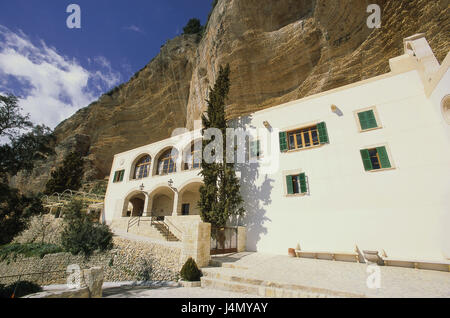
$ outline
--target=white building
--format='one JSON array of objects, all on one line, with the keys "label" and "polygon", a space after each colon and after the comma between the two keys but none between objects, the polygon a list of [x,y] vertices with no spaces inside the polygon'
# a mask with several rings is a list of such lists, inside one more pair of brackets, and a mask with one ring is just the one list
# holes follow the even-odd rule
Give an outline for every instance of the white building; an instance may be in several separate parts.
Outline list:
[{"label": "white building", "polygon": [[[247,250],[282,254],[299,244],[302,250],[319,251],[351,251],[357,245],[360,250],[376,250],[398,258],[444,261],[450,258],[450,53],[440,66],[423,35],[419,34],[404,40],[405,54],[389,60],[391,72],[380,76],[261,111],[234,120],[234,126],[247,129],[254,128],[271,135],[269,141],[260,134],[251,141],[252,153],[260,158],[254,163],[237,166],[247,214],[241,225],[247,226]],[[198,163],[188,154],[195,153],[193,143],[201,140],[201,132],[197,130],[117,155],[115,155],[105,202],[105,221],[115,227],[129,227],[130,216],[166,216],[172,232],[181,231],[183,219],[199,218],[196,205],[202,180]],[[154,235],[149,229],[141,234]]]}]

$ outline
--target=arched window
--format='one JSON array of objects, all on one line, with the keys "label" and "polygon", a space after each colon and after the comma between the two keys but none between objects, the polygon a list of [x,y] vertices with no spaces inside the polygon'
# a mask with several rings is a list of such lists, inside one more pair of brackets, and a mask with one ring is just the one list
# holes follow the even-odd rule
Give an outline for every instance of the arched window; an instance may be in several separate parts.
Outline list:
[{"label": "arched window", "polygon": [[143,157],[136,163],[134,175],[134,179],[138,179],[137,180],[145,178],[149,176],[150,175],[151,157],[147,155]]},{"label": "arched window", "polygon": [[188,170],[197,169],[201,167],[202,159],[202,141],[200,140],[191,144],[191,146],[186,149],[184,154],[183,163],[183,168],[184,170]]},{"label": "arched window", "polygon": [[176,163],[178,155],[178,151],[173,148],[166,151],[159,157],[158,164],[158,169],[157,174],[159,175],[163,175],[172,173],[176,172]]}]

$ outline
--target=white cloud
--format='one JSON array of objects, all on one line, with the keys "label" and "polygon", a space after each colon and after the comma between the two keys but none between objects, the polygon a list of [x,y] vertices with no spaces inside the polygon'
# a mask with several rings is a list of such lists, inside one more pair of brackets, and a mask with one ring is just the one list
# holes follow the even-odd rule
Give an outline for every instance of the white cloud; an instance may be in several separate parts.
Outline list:
[{"label": "white cloud", "polygon": [[131,25],[123,28],[126,30],[133,31],[139,33],[144,33],[144,31],[137,26],[135,25]]},{"label": "white cloud", "polygon": [[120,73],[114,71],[107,59],[101,56],[90,59],[93,63],[92,68],[95,70],[88,70],[84,68],[75,60],[59,54],[55,48],[49,47],[41,40],[38,45],[33,44],[29,38],[22,32],[15,33],[0,25],[0,91],[10,91],[21,96],[20,105],[26,113],[30,113],[33,122],[46,125],[53,128],[60,122],[73,114],[79,109],[86,106],[98,98],[101,94],[119,83],[121,79]]}]

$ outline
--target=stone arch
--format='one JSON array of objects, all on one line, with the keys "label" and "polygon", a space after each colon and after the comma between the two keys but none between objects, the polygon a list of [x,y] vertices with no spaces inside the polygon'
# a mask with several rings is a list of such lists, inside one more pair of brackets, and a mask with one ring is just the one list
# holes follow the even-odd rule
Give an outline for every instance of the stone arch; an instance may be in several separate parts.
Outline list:
[{"label": "stone arch", "polygon": [[122,212],[122,217],[132,217],[143,216],[144,213],[146,208],[145,206],[146,200],[146,193],[137,190],[133,190],[128,194],[124,200],[124,202]]},{"label": "stone arch", "polygon": [[197,204],[200,198],[200,193],[199,191],[200,187],[204,185],[202,178],[196,178],[188,181],[182,185],[179,189],[179,193],[177,209],[177,215],[200,215],[200,211],[197,206]]},{"label": "stone arch", "polygon": [[446,123],[450,125],[450,95],[446,95],[442,100],[441,107],[442,113]]},{"label": "stone arch", "polygon": [[137,178],[136,177],[136,167],[139,161],[144,158],[148,156],[150,158],[150,162],[149,165],[150,165],[147,177],[144,178],[146,178],[151,176],[152,174],[152,170],[154,165],[153,163],[153,159],[152,155],[148,152],[143,152],[136,156],[136,157],[133,161],[130,169],[129,180],[141,180]]},{"label": "stone arch", "polygon": [[172,216],[173,212],[174,202],[175,198],[175,194],[173,190],[167,185],[162,184],[155,187],[149,194],[149,201],[150,199],[149,208],[150,213],[151,211],[151,216]]},{"label": "stone arch", "polygon": [[154,158],[154,162],[152,170],[152,175],[154,176],[159,175],[158,170],[160,163],[161,156],[165,154],[165,153],[169,151],[176,152],[177,156],[175,161],[176,171],[180,171],[181,165],[181,157],[179,154],[179,150],[174,146],[176,145],[168,145],[160,150]]}]

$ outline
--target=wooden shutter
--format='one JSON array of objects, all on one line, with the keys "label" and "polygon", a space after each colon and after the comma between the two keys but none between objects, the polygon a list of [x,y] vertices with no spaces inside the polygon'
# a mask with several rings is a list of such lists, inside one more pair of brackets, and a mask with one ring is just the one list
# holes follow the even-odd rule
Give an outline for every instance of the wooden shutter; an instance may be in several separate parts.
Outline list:
[{"label": "wooden shutter", "polygon": [[280,147],[280,151],[282,152],[286,152],[288,150],[287,137],[287,133],[285,132],[280,132],[279,135]]},{"label": "wooden shutter", "polygon": [[120,173],[120,182],[122,182],[124,178],[125,171],[123,169]]},{"label": "wooden shutter", "polygon": [[324,122],[317,124],[317,128],[319,133],[319,140],[321,144],[325,144],[329,143],[329,138],[326,123]]},{"label": "wooden shutter", "polygon": [[117,181],[117,176],[118,172],[116,171],[114,175],[113,182],[116,183]]},{"label": "wooden shutter", "polygon": [[380,163],[382,168],[391,168],[391,165],[387,151],[385,147],[378,147],[377,150],[378,156],[379,154]]},{"label": "wooden shutter", "polygon": [[371,161],[370,157],[369,150],[365,149],[363,150],[361,150],[361,156],[363,161],[364,167],[366,171],[370,171],[373,170],[372,162]]},{"label": "wooden shutter", "polygon": [[307,174],[303,173],[299,175],[299,180],[301,193],[304,194],[302,193],[306,193],[308,192],[306,179],[306,175]]},{"label": "wooden shutter", "polygon": [[290,194],[294,194],[293,184],[293,180],[292,176],[286,176],[287,193]]},{"label": "wooden shutter", "polygon": [[259,139],[258,141],[252,141],[250,145],[250,150],[251,156],[252,158],[259,157],[260,143]]},{"label": "wooden shutter", "polygon": [[373,110],[369,110],[369,111],[358,113],[358,115],[361,127],[361,130],[365,130],[375,128],[379,127],[378,126],[375,115]]}]

